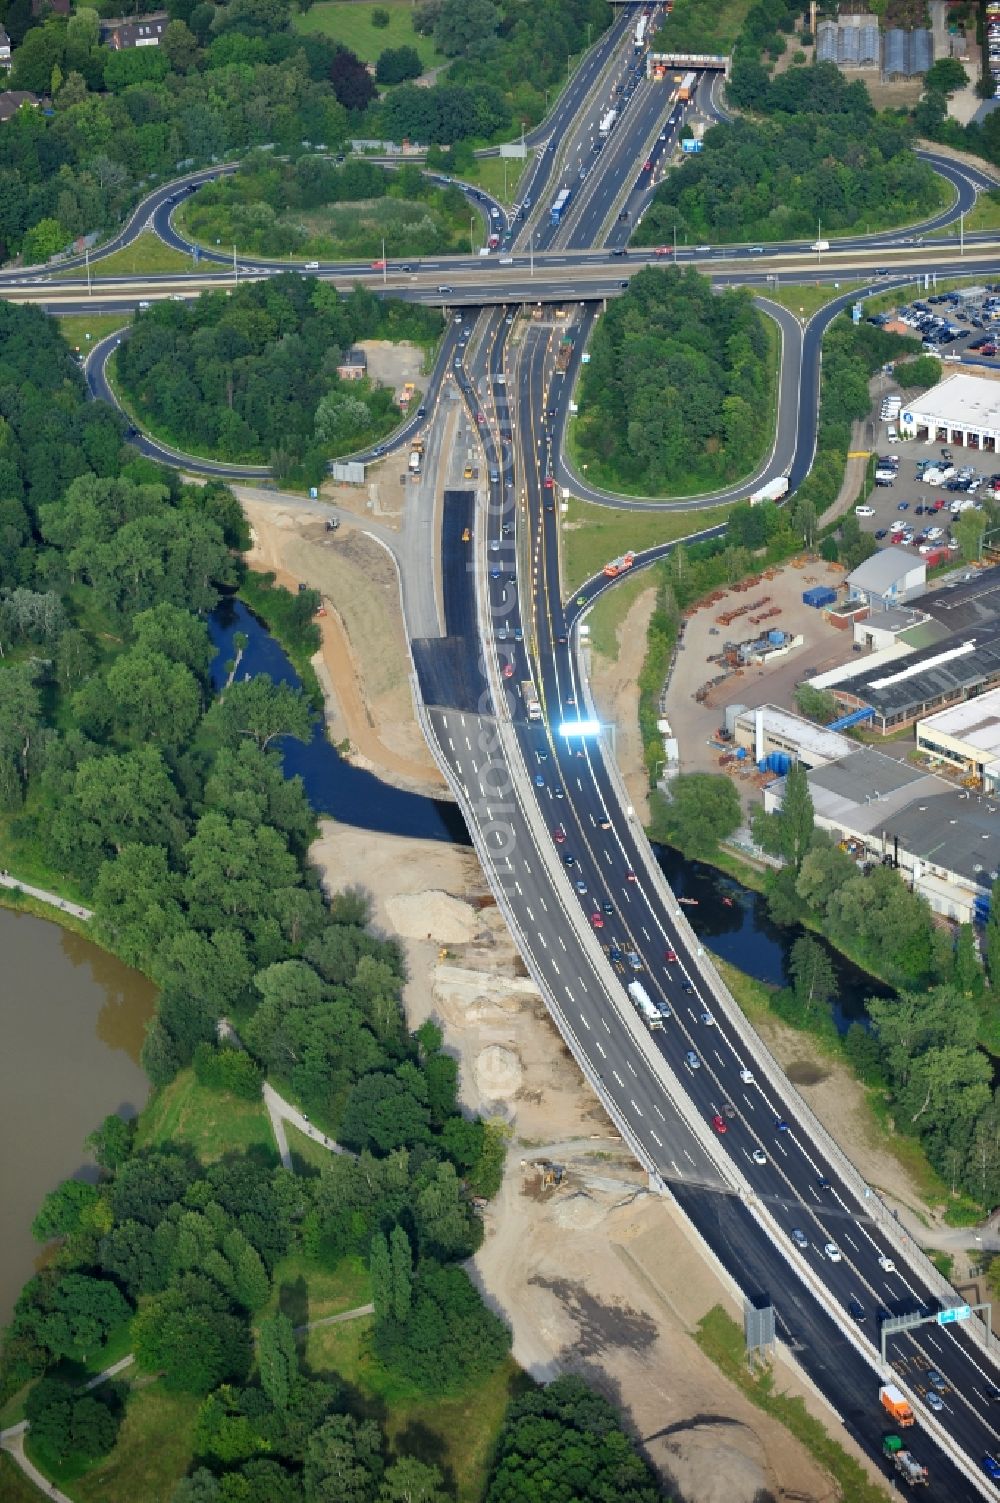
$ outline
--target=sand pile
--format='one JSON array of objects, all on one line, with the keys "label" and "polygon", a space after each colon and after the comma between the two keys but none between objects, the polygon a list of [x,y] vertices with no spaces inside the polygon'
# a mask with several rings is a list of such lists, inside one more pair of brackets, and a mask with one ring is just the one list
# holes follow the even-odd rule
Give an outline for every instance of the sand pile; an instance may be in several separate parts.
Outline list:
[{"label": "sand pile", "polygon": [[464,944],[476,939],[482,927],[479,915],[470,905],[442,891],[432,891],[396,896],[386,900],[385,909],[388,920],[398,935],[408,939],[431,939],[440,944]]},{"label": "sand pile", "polygon": [[521,1088],[523,1077],[523,1069],[517,1053],[499,1044],[490,1044],[477,1055],[474,1066],[477,1086],[482,1097],[490,1101],[510,1100]]}]

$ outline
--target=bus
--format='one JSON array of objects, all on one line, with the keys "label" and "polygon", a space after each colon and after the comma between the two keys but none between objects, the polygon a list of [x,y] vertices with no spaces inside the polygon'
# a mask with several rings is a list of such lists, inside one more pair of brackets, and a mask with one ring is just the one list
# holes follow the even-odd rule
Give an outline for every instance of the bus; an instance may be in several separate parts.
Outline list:
[{"label": "bus", "polygon": [[572,196],[572,189],[564,188],[559,193],[551,206],[550,215],[552,225],[559,225],[563,214],[569,203]]}]

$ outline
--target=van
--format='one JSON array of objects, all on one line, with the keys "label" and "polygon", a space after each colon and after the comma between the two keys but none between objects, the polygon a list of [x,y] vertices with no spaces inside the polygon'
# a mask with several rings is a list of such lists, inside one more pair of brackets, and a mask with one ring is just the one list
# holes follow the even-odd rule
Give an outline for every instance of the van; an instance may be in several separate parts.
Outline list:
[{"label": "van", "polygon": [[499,265],[512,265],[513,258],[509,255],[499,257]]},{"label": "van", "polygon": [[899,435],[895,426],[889,425],[887,433],[887,442],[891,444],[899,442]]},{"label": "van", "polygon": [[478,252],[480,258],[484,258],[489,257],[490,253],[489,247],[485,246],[480,248],[479,253]]},{"label": "van", "polygon": [[320,266],[319,261],[312,261],[305,264],[305,271],[318,271]]},{"label": "van", "polygon": [[830,247],[830,241],[823,239],[819,239],[810,246],[810,250],[814,252],[822,252],[829,251]]},{"label": "van", "polygon": [[146,311],[150,309],[151,303],[147,300],[143,300],[138,303],[138,311]]},{"label": "van", "polygon": [[855,515],[862,518],[869,518],[875,515],[873,508],[867,505],[859,505],[855,507]]}]

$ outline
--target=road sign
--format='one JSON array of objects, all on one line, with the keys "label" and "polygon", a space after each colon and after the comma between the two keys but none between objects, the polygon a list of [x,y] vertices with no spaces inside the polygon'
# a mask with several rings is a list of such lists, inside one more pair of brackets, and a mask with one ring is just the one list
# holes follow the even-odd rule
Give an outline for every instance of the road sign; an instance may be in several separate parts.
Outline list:
[{"label": "road sign", "polygon": [[852,305],[852,320],[855,325],[860,324],[862,319],[863,307],[862,303],[857,302]]},{"label": "road sign", "polygon": [[703,141],[696,139],[684,139],[682,142],[682,151],[686,153],[697,153],[703,151]]},{"label": "road sign", "polygon": [[956,1322],[970,1320],[972,1312],[970,1305],[960,1305],[943,1310],[938,1313],[937,1320],[940,1325],[944,1325]]}]

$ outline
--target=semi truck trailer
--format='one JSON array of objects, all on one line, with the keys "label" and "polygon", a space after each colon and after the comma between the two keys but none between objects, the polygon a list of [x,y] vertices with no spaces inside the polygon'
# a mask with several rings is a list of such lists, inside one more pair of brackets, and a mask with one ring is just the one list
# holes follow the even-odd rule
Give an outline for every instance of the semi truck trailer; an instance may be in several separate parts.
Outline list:
[{"label": "semi truck trailer", "polygon": [[540,703],[532,681],[528,680],[521,683],[522,697],[529,721],[538,722],[542,717]]},{"label": "semi truck trailer", "polygon": [[637,1010],[651,1030],[662,1029],[663,1023],[660,1013],[650,998],[643,985],[637,981],[631,981],[627,987],[627,991]]},{"label": "semi truck trailer", "polygon": [[766,501],[779,501],[789,492],[789,478],[783,476],[773,480],[752,494],[749,499],[751,505],[756,505]]},{"label": "semi truck trailer", "polygon": [[927,1467],[918,1462],[909,1450],[905,1448],[902,1439],[896,1435],[887,1435],[883,1441],[883,1453],[904,1481],[910,1486],[927,1486],[929,1482],[929,1472]]}]

